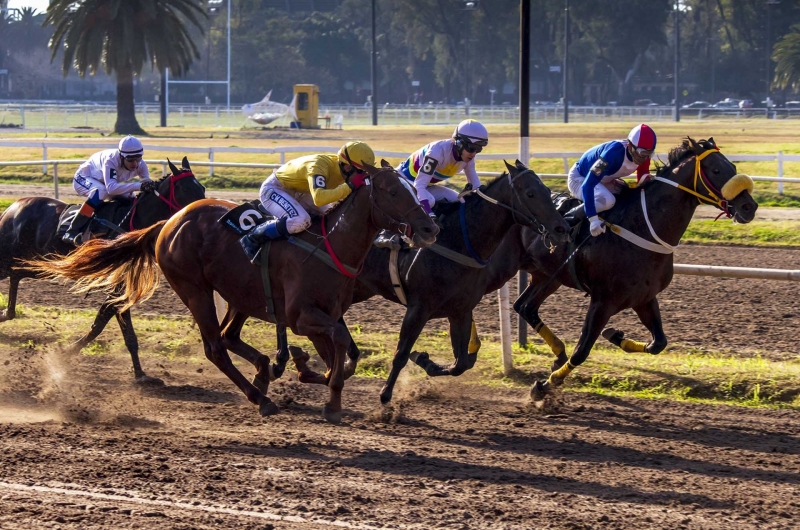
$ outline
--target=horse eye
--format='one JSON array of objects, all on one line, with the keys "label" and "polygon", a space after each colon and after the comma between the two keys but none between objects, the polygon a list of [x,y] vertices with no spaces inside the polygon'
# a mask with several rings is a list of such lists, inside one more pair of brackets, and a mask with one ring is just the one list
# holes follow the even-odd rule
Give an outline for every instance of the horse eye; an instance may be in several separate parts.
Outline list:
[{"label": "horse eye", "polygon": [[389,194],[390,194],[391,197],[396,197],[397,193],[397,191],[395,190],[391,190]]},{"label": "horse eye", "polygon": [[721,173],[719,172],[721,171],[717,168],[714,168],[712,171],[712,173],[717,174]]},{"label": "horse eye", "polygon": [[527,197],[529,198],[533,198],[535,194],[534,193],[533,191],[528,191],[526,194]]}]

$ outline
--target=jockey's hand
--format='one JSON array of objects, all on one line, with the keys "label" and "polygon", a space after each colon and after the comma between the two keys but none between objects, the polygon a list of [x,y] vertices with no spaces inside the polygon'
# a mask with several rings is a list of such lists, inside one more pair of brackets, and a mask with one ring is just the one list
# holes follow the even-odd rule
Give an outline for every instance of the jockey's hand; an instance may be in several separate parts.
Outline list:
[{"label": "jockey's hand", "polygon": [[348,185],[352,188],[353,192],[366,184],[366,179],[370,177],[367,173],[359,172],[349,179]]},{"label": "jockey's hand", "polygon": [[423,209],[430,217],[434,218],[437,216],[433,213],[431,205],[430,207],[430,201],[426,199],[422,199],[421,201],[420,199],[420,204],[422,205]]},{"label": "jockey's hand", "polygon": [[603,221],[597,216],[592,216],[590,219],[590,232],[592,236],[596,237],[605,232],[606,231],[606,227]]},{"label": "jockey's hand", "polygon": [[151,180],[144,180],[141,184],[140,191],[143,192],[151,192],[155,190],[157,186],[156,182]]}]

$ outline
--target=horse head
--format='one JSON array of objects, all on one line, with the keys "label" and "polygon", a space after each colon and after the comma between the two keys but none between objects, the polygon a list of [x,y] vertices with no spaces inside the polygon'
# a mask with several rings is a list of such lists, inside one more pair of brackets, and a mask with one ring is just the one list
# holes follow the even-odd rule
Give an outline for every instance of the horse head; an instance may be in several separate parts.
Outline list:
[{"label": "horse head", "polygon": [[510,184],[510,196],[506,199],[514,214],[514,218],[518,223],[536,229],[541,226],[550,234],[550,238],[556,242],[564,242],[568,240],[569,226],[552,202],[550,189],[545,185],[537,174],[517,159],[515,164],[511,165],[505,162],[508,173],[508,180]]},{"label": "horse head", "polygon": [[364,164],[370,177],[370,199],[373,211],[372,220],[378,228],[389,230],[411,238],[415,246],[426,247],[434,243],[440,228],[435,223],[425,212],[420,204],[412,187],[388,162],[382,159],[380,168]]},{"label": "horse head", "polygon": [[159,181],[156,190],[160,198],[169,205],[171,210],[177,211],[191,203],[205,198],[205,187],[196,179],[190,166],[187,157],[183,157],[180,168],[176,167],[169,159],[167,160],[171,173],[166,177]]},{"label": "horse head", "polygon": [[702,139],[697,141],[688,136],[680,146],[670,151],[669,159],[672,165],[693,155],[695,159],[695,164],[682,164],[674,170],[677,174],[681,170],[692,177],[694,191],[704,196],[707,201],[715,205],[740,223],[748,223],[754,219],[758,205],[752,196],[754,185],[752,179],[747,175],[737,173],[736,166],[720,152],[712,136],[707,140]]}]

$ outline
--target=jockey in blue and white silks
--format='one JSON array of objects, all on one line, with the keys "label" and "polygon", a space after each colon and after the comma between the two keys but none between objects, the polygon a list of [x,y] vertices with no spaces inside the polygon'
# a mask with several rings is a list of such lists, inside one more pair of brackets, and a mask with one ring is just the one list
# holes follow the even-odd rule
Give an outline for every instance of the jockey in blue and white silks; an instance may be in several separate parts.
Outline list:
[{"label": "jockey in blue and white silks", "polygon": [[651,158],[656,147],[657,138],[653,130],[647,124],[640,124],[633,128],[625,140],[613,140],[593,147],[586,151],[571,169],[568,176],[568,187],[572,195],[584,202],[585,215],[590,219],[590,231],[593,237],[605,232],[605,226],[598,214],[613,207],[616,201],[614,196],[625,184],[621,179],[636,172],[637,181],[649,174]]},{"label": "jockey in blue and white silks", "polygon": [[397,171],[412,182],[420,202],[427,213],[432,214],[432,208],[437,200],[455,202],[458,198],[458,192],[436,183],[448,180],[462,170],[472,188],[478,188],[481,184],[475,168],[475,157],[488,143],[488,132],[482,124],[474,120],[464,120],[455,128],[452,138],[429,143],[414,153],[397,167]]}]

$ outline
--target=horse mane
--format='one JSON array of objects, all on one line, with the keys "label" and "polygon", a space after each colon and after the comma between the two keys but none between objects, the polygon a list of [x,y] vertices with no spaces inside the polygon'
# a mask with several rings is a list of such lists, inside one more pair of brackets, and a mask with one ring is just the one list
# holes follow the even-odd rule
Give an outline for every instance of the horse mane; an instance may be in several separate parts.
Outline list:
[{"label": "horse mane", "polygon": [[[460,201],[452,202],[439,202],[437,201],[432,209],[437,216],[446,216],[457,211],[460,207]],[[496,177],[486,184],[481,186],[484,192],[489,189],[503,178],[508,176],[508,172],[503,172],[502,174]],[[475,194],[471,194],[464,197],[466,203],[480,199]]]},{"label": "horse mane", "polygon": [[718,148],[712,140],[703,139],[696,141],[688,135],[679,146],[671,148],[668,154],[668,159],[667,164],[662,164],[657,161],[655,162],[656,168],[656,175],[662,177],[671,171],[686,159],[692,156],[701,154],[706,151]]}]

